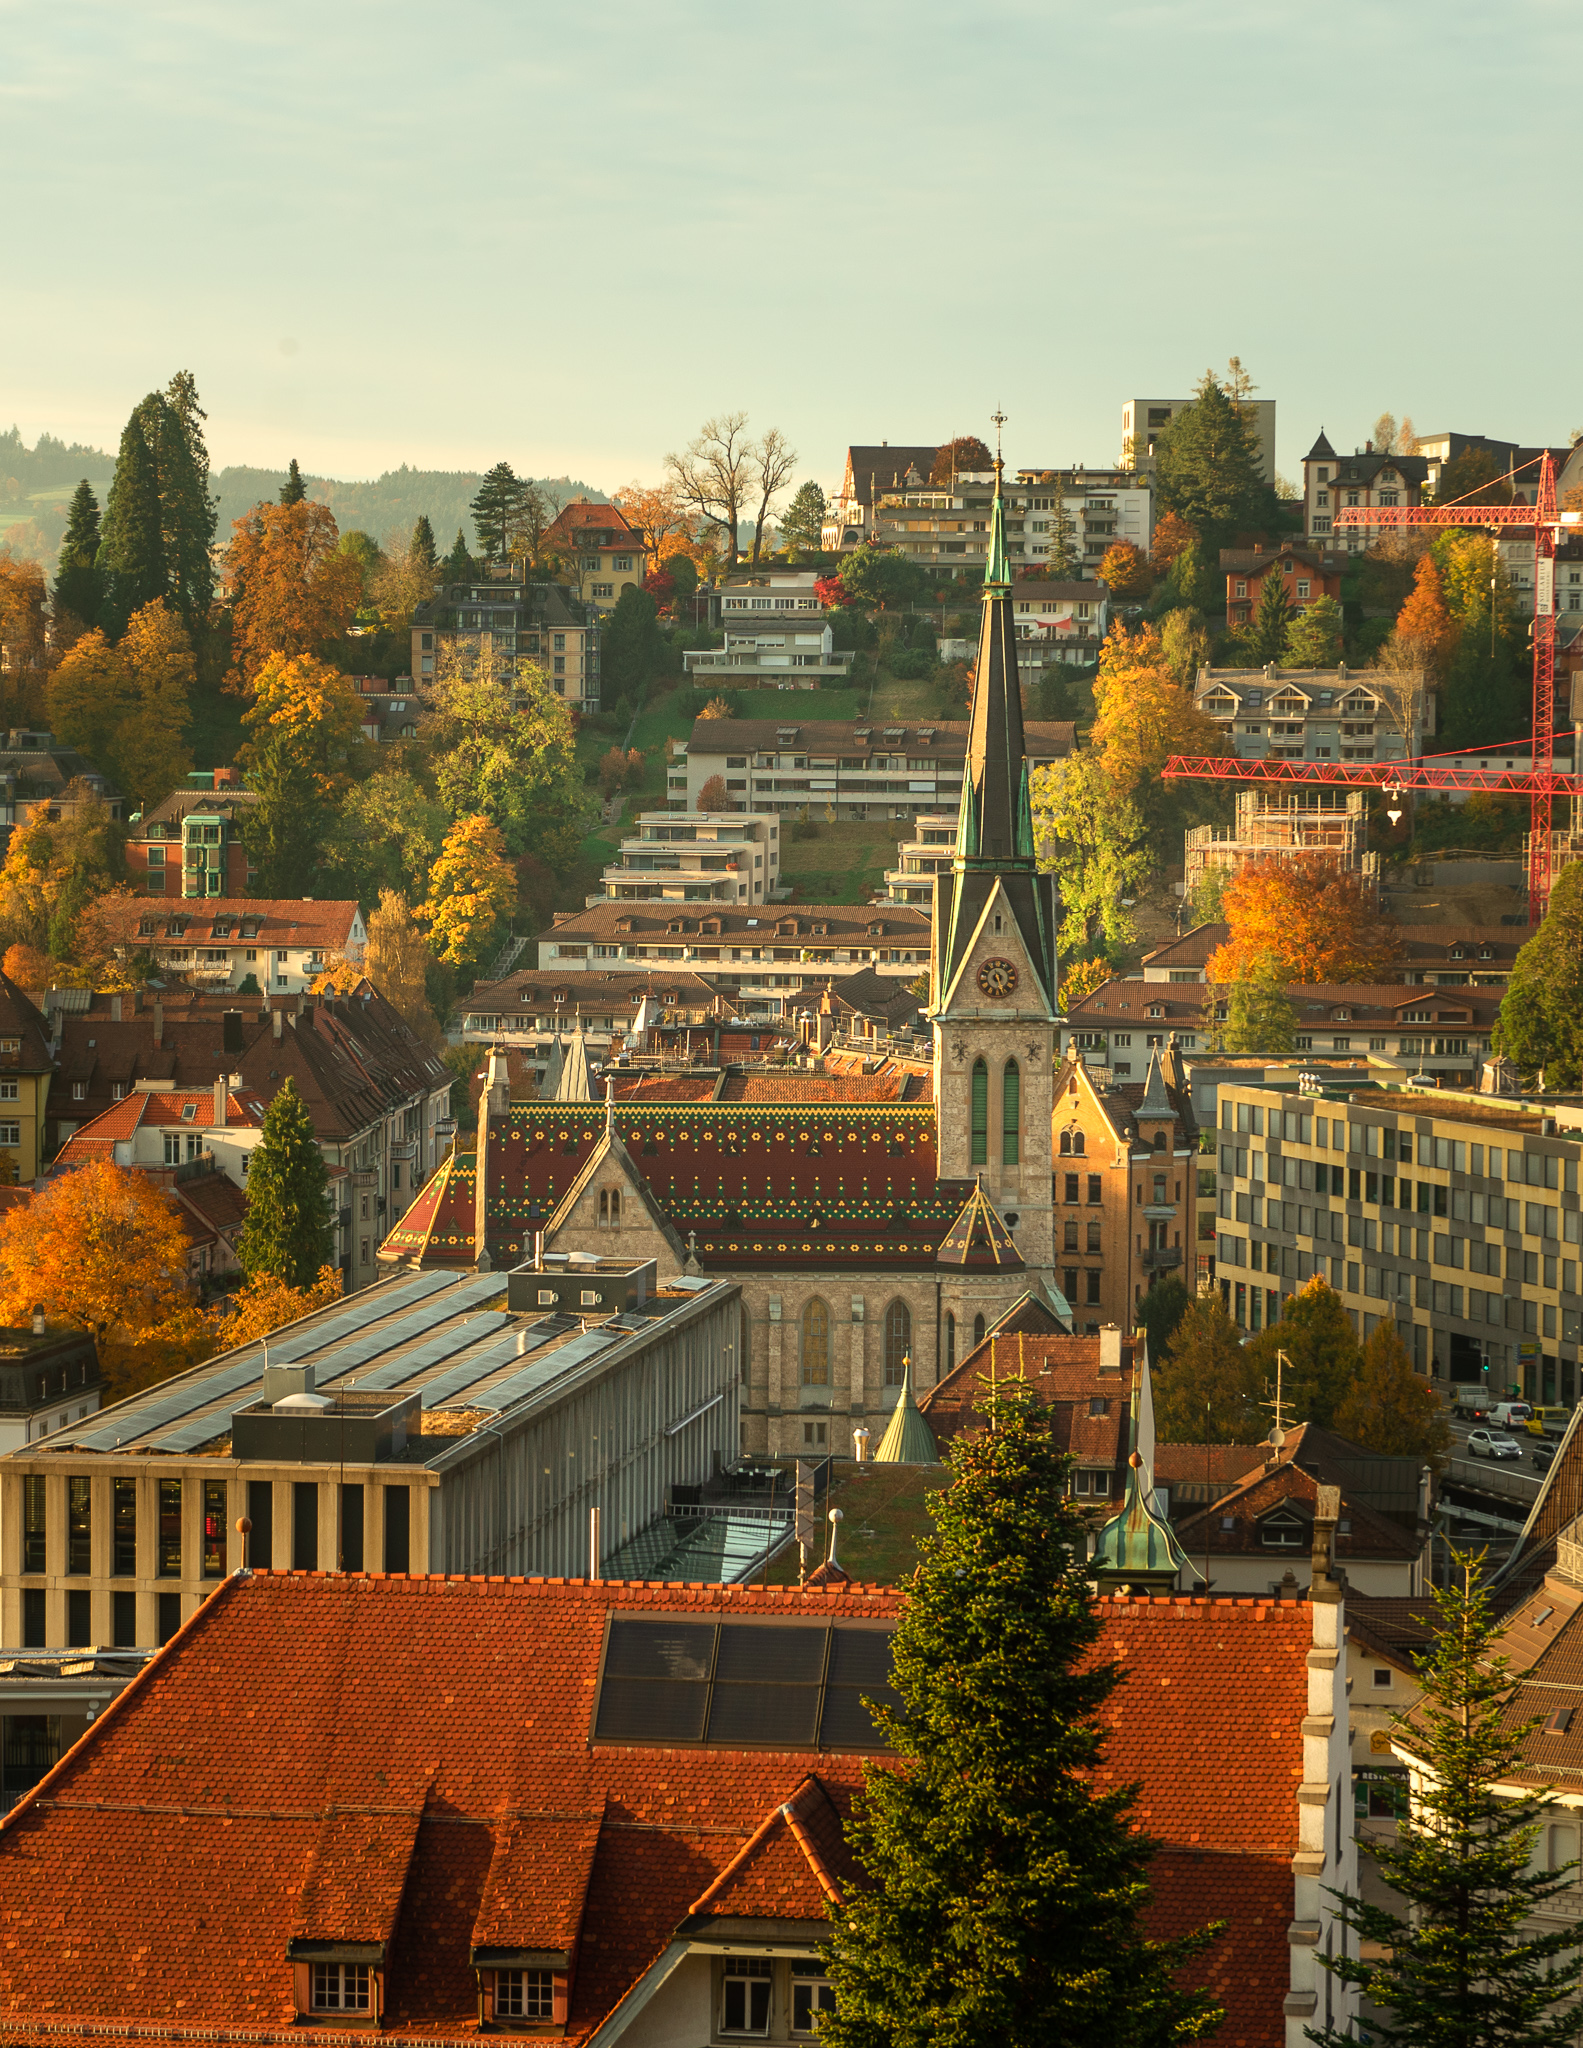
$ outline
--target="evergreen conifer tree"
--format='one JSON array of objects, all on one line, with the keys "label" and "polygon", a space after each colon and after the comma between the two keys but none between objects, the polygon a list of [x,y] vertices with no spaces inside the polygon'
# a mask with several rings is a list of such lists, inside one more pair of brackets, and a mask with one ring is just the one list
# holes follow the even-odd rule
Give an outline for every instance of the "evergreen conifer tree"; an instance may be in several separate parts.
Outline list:
[{"label": "evergreen conifer tree", "polygon": [[289,1076],[265,1113],[261,1140],[252,1152],[249,1170],[247,1215],[238,1242],[238,1254],[249,1281],[268,1275],[291,1287],[306,1288],[332,1260],[333,1244],[327,1171],[305,1102]]},{"label": "evergreen conifer tree", "polygon": [[86,629],[99,627],[103,596],[102,582],[97,559],[100,542],[100,508],[86,478],[78,485],[71,502],[66,532],[61,545],[54,588],[55,613],[68,615]]},{"label": "evergreen conifer tree", "polygon": [[1051,514],[1049,526],[1048,573],[1054,580],[1066,580],[1078,575],[1078,556],[1075,541],[1075,524],[1067,507],[1064,483],[1058,478],[1054,496],[1051,502]]},{"label": "evergreen conifer tree", "polygon": [[822,552],[822,530],[827,508],[825,494],[817,481],[810,479],[799,485],[780,520],[781,541],[795,561]]},{"label": "evergreen conifer tree", "polygon": [[1260,453],[1250,417],[1211,373],[1205,373],[1194,402],[1175,415],[1156,441],[1156,478],[1160,505],[1190,523],[1208,560],[1215,561],[1217,549],[1230,544],[1238,529],[1267,525],[1272,510],[1270,489],[1262,474]]},{"label": "evergreen conifer tree", "polygon": [[1249,655],[1258,666],[1280,662],[1284,656],[1291,623],[1291,609],[1285,593],[1284,579],[1273,562],[1261,582],[1259,604],[1246,630],[1245,644]]},{"label": "evergreen conifer tree", "polygon": [[1285,665],[1296,668],[1322,668],[1335,666],[1342,658],[1344,621],[1341,607],[1334,598],[1326,596],[1313,601],[1295,617],[1287,633],[1284,655]]},{"label": "evergreen conifer tree", "polygon": [[611,701],[619,694],[638,702],[658,667],[660,645],[656,602],[649,593],[633,587],[624,589],[604,627],[601,655],[601,681]]},{"label": "evergreen conifer tree", "polygon": [[288,475],[279,490],[279,501],[281,505],[288,506],[300,503],[307,497],[306,485],[301,475],[297,459],[293,457],[290,462]]},{"label": "evergreen conifer tree", "polygon": [[522,508],[524,496],[532,487],[518,478],[509,462],[501,460],[488,471],[470,505],[479,542],[485,562],[503,559],[509,551],[512,530]]},{"label": "evergreen conifer tree", "polygon": [[[1576,1862],[1554,1869],[1533,1854],[1548,1815],[1545,1790],[1495,1797],[1494,1785],[1514,1785],[1530,1770],[1524,1743],[1534,1726],[1509,1718],[1510,1666],[1496,1651],[1500,1632],[1473,1559],[1458,1557],[1456,1585],[1433,1593],[1440,1624],[1420,1668],[1423,1699],[1392,1731],[1397,1745],[1418,1762],[1412,1805],[1394,1837],[1362,1841],[1387,1889],[1375,1904],[1345,1894],[1340,1910],[1349,1934],[1324,1965],[1362,1994],[1369,2007],[1365,2037],[1384,2048],[1554,2048],[1575,2041],[1583,1930],[1557,1899],[1575,1884]],[[1325,2048],[1355,2043],[1361,2032],[1351,2027],[1309,2032]],[[1552,1901],[1558,1925],[1543,1925]]]},{"label": "evergreen conifer tree", "polygon": [[[216,502],[206,490],[207,460],[197,419],[188,420],[163,396],[151,393],[143,402],[144,434],[154,457],[159,502],[165,597],[178,613],[189,633],[205,624],[215,594],[211,551],[216,521]],[[194,437],[201,453],[194,458]]]},{"label": "evergreen conifer tree", "polygon": [[431,523],[427,515],[419,515],[414,525],[409,546],[409,558],[416,565],[426,570],[433,571],[439,566],[434,535]]},{"label": "evergreen conifer tree", "polygon": [[166,585],[157,467],[146,437],[144,412],[140,406],[129,419],[122,436],[101,527],[97,563],[102,586],[101,611],[106,631],[117,638],[133,612],[164,596]]},{"label": "evergreen conifer tree", "polygon": [[453,546],[443,564],[443,581],[448,584],[463,584],[472,580],[475,574],[475,563],[467,547],[464,532],[459,527]]},{"label": "evergreen conifer tree", "polygon": [[1115,1664],[1089,1662],[1101,1625],[1087,1588],[1086,1530],[1066,1490],[1066,1462],[1054,1438],[1054,1410],[1029,1399],[985,1402],[986,1432],[955,1440],[953,1484],[931,1501],[937,1532],[915,1574],[893,1642],[893,1683],[901,1704],[881,1719],[901,1768],[873,1770],[846,1834],[866,1875],[830,1913],[836,1925],[825,1954],[837,2004],[820,2022],[826,2048],[983,2048],[983,2044],[1061,2043],[1064,2048],[1158,2048],[1204,2036],[1220,2017],[1205,1994],[1181,1989],[1175,1971],[1210,1945],[1217,1927],[1171,1942],[1149,1942],[1141,1927],[1152,1844],[1130,1824],[1131,1791],[1095,1792],[1092,1777],[1105,1752],[1097,1715],[1119,1680]]},{"label": "evergreen conifer tree", "polygon": [[311,892],[320,849],[332,820],[311,765],[305,760],[289,734],[268,727],[251,748],[247,779],[258,800],[250,809],[244,828],[245,845],[259,875],[259,893],[266,897],[295,898]]}]

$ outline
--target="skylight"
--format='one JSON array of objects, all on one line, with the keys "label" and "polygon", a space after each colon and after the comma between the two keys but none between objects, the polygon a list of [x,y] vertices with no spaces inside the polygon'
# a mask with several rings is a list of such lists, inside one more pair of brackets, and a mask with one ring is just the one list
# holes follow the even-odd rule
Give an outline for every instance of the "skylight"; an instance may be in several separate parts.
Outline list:
[{"label": "skylight", "polygon": [[617,1617],[611,1621],[595,1718],[595,1741],[643,1745],[708,1744],[744,1747],[873,1751],[885,1748],[862,1701],[865,1695],[892,1708],[900,1705],[889,1684],[891,1630],[858,1625],[818,1626],[699,1622]]}]

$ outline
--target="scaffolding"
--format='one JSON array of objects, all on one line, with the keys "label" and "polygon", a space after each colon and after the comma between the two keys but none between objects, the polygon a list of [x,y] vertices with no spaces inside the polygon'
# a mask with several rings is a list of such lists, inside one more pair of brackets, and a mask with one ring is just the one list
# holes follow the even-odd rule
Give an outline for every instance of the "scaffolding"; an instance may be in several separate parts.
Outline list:
[{"label": "scaffolding", "polygon": [[1379,883],[1379,855],[1366,849],[1367,791],[1322,787],[1286,788],[1278,785],[1239,790],[1236,797],[1235,824],[1230,828],[1207,826],[1189,829],[1185,835],[1185,890],[1190,899],[1210,870],[1231,872],[1253,861],[1272,859],[1291,861],[1323,857],[1341,871],[1359,877],[1377,898]]}]

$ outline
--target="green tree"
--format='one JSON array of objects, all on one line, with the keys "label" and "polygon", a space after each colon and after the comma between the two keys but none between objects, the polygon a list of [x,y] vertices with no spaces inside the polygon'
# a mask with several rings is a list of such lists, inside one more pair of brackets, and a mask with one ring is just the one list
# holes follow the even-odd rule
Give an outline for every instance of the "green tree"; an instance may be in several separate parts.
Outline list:
[{"label": "green tree", "polygon": [[[1344,622],[1341,606],[1332,597],[1324,596],[1315,600],[1298,613],[1288,630],[1283,658],[1286,665],[1301,668],[1326,668],[1336,666],[1342,659]],[[1275,578],[1266,576],[1266,585]]]},{"label": "green tree", "polygon": [[923,570],[896,551],[864,544],[846,558],[839,572],[842,589],[849,604],[883,610],[904,610],[917,602],[924,590],[926,579]]},{"label": "green tree", "polygon": [[86,478],[77,485],[69,508],[67,528],[60,547],[54,589],[54,606],[57,619],[66,614],[83,628],[91,630],[100,624],[104,590],[97,559],[100,542],[100,509]]},{"label": "green tree", "polygon": [[612,700],[621,695],[637,704],[659,668],[660,642],[655,599],[647,592],[632,585],[624,588],[603,628],[601,647],[601,685],[605,696]]},{"label": "green tree", "polygon": [[409,557],[416,565],[431,572],[437,570],[438,564],[435,539],[431,523],[427,515],[420,514],[413,527],[409,548]]},{"label": "green tree", "polygon": [[1210,637],[1204,614],[1195,607],[1187,606],[1174,609],[1165,614],[1160,623],[1161,652],[1172,677],[1185,686],[1191,686],[1201,668],[1209,661]]},{"label": "green tree", "polygon": [[1150,1361],[1159,1359],[1169,1351],[1171,1340],[1183,1318],[1193,1303],[1193,1298],[1181,1278],[1176,1273],[1167,1273],[1152,1287],[1147,1289],[1136,1311],[1136,1320],[1147,1333]]},{"label": "green tree", "polygon": [[1555,879],[1542,923],[1517,954],[1492,1036],[1492,1048],[1513,1060],[1530,1086],[1542,1079],[1545,1089],[1571,1091],[1583,1086],[1583,863],[1566,866]]},{"label": "green tree", "polygon": [[[172,558],[172,587],[168,594],[189,634],[195,635],[207,622],[215,591],[212,551],[217,527],[218,499],[210,490],[210,463],[204,432],[205,413],[191,371],[174,374],[163,395],[167,421],[179,439],[179,460],[168,460],[161,465],[161,494],[168,553]],[[171,440],[171,457],[177,454],[178,442]]]},{"label": "green tree", "polygon": [[449,818],[443,806],[431,799],[402,765],[382,766],[364,782],[353,784],[331,817],[325,838],[330,890],[353,893],[365,907],[372,907],[384,891],[392,891],[416,902],[427,890],[429,873],[443,841]]},{"label": "green tree", "polygon": [[247,1213],[238,1242],[238,1255],[249,1282],[267,1275],[295,1288],[309,1287],[333,1258],[333,1239],[327,1170],[305,1101],[289,1076],[265,1112],[260,1141],[252,1151],[249,1168]]},{"label": "green tree", "polygon": [[799,485],[779,521],[781,538],[793,561],[822,553],[822,530],[828,504],[821,486],[811,479]]},{"label": "green tree", "polygon": [[485,561],[503,560],[509,551],[512,530],[522,508],[524,491],[532,487],[518,478],[509,462],[499,461],[486,473],[470,506],[479,543]]},{"label": "green tree", "polygon": [[1207,1994],[1182,1988],[1175,1973],[1216,1939],[1218,1924],[1173,1941],[1151,1942],[1142,1926],[1153,1845],[1135,1824],[1133,1789],[1094,1790],[1106,1743],[1098,1716],[1121,1678],[1114,1661],[1094,1661],[1101,1623],[1087,1586],[1086,1531],[1066,1488],[1067,1462],[1056,1445],[1054,1410],[1030,1399],[985,1402],[986,1431],[955,1440],[952,1484],[930,1497],[937,1532],[913,1578],[891,1648],[897,1709],[880,1717],[902,1768],[871,1770],[846,1834],[864,1874],[829,1911],[834,1925],[825,1953],[836,2004],[820,2025],[826,2048],[978,2048],[984,2043],[1062,2043],[1064,2048],[1156,2048],[1204,2037],[1220,2019]]},{"label": "green tree", "polygon": [[1268,1433],[1269,1413],[1259,1405],[1264,1398],[1263,1375],[1251,1365],[1242,1343],[1242,1334],[1231,1318],[1218,1292],[1211,1291],[1194,1298],[1174,1328],[1167,1355],[1156,1361],[1150,1346],[1157,1437],[1164,1442],[1256,1443]]},{"label": "green tree", "polygon": [[1087,952],[1099,939],[1112,952],[1131,943],[1137,931],[1129,906],[1152,870],[1145,820],[1137,807],[1106,772],[1098,755],[1087,748],[1065,762],[1035,769],[1030,780],[1036,844],[1040,866],[1059,878],[1063,919],[1057,941],[1063,954]]},{"label": "green tree", "polygon": [[[1575,2040],[1583,1929],[1558,1901],[1575,1884],[1576,1862],[1552,1870],[1535,1851],[1550,1814],[1549,1788],[1513,1790],[1534,1768],[1526,1748],[1537,1722],[1518,1723],[1512,1715],[1510,1661],[1498,1653],[1501,1632],[1474,1558],[1456,1557],[1457,1584],[1433,1591],[1439,1622],[1430,1649],[1419,1661],[1422,1702],[1392,1727],[1393,1742],[1415,1762],[1412,1805],[1394,1834],[1361,1841],[1383,1881],[1376,1902],[1343,1894],[1341,1952],[1323,1957],[1327,1969],[1360,1992],[1370,2008],[1366,2037],[1388,2048],[1556,2048]],[[1350,2025],[1309,2033],[1323,2048],[1352,2048],[1360,2034]]]},{"label": "green tree", "polygon": [[1220,547],[1229,545],[1238,530],[1267,524],[1271,493],[1261,471],[1260,454],[1251,422],[1211,372],[1204,373],[1194,402],[1177,413],[1156,440],[1156,485],[1161,508],[1178,514],[1193,527],[1201,550],[1213,562]]},{"label": "green tree", "polygon": [[474,579],[476,565],[467,547],[464,532],[459,528],[451,549],[443,564],[443,581],[448,584],[466,584]]},{"label": "green tree", "polygon": [[532,853],[563,875],[576,859],[592,808],[577,756],[566,701],[554,693],[543,672],[520,662],[511,677],[479,658],[469,665],[441,656],[440,670],[428,695],[433,711],[420,730],[439,799],[453,819],[481,815],[500,830],[512,854]]},{"label": "green tree", "polygon": [[373,594],[386,558],[374,537],[359,529],[352,529],[340,535],[337,545],[339,552],[357,562],[362,576],[362,600],[359,610],[359,623],[372,623],[366,615],[373,600]]},{"label": "green tree", "polygon": [[1268,663],[1279,663],[1284,657],[1291,625],[1291,609],[1286,595],[1284,580],[1273,564],[1262,579],[1259,605],[1240,637],[1242,646],[1253,665],[1261,667]]},{"label": "green tree", "polygon": [[1487,610],[1483,621],[1471,620],[1459,628],[1451,655],[1443,693],[1443,731],[1447,747],[1469,750],[1509,743],[1528,735],[1531,725],[1531,694],[1524,666],[1514,658],[1507,642],[1498,632],[1492,647]]},{"label": "green tree", "polygon": [[1341,1435],[1362,1448],[1381,1453],[1407,1455],[1431,1462],[1437,1469],[1444,1463],[1451,1438],[1441,1399],[1427,1378],[1416,1371],[1394,1323],[1383,1317],[1363,1345],[1361,1370],[1335,1411],[1334,1426]]},{"label": "green tree", "polygon": [[297,459],[293,457],[290,461],[288,474],[280,489],[278,496],[280,505],[288,506],[300,503],[308,496],[306,485],[301,475]]},{"label": "green tree", "polygon": [[1249,1339],[1244,1349],[1257,1370],[1261,1371],[1273,1396],[1277,1380],[1277,1351],[1284,1352],[1287,1362],[1281,1378],[1282,1397],[1297,1420],[1330,1425],[1360,1369],[1359,1343],[1339,1295],[1317,1274],[1304,1287],[1284,1299],[1280,1321]]},{"label": "green tree", "polygon": [[1227,999],[1227,1016],[1221,1035],[1225,1052],[1287,1057],[1295,1051],[1297,1015],[1287,991],[1287,978],[1274,954],[1259,954],[1245,973],[1230,984]]},{"label": "green tree", "polygon": [[101,615],[112,638],[118,635],[133,612],[165,595],[166,584],[157,469],[146,433],[142,408],[133,412],[122,434],[114,476],[108,493],[96,563],[102,587]]},{"label": "green tree", "polygon": [[257,800],[248,812],[243,828],[244,844],[259,876],[259,894],[273,899],[296,898],[313,893],[320,847],[327,836],[333,813],[312,768],[290,732],[268,727],[252,745],[247,780]]},{"label": "green tree", "polygon": [[1080,563],[1076,542],[1075,523],[1068,507],[1064,485],[1058,482],[1050,507],[1047,573],[1054,580],[1068,580],[1078,575]]}]

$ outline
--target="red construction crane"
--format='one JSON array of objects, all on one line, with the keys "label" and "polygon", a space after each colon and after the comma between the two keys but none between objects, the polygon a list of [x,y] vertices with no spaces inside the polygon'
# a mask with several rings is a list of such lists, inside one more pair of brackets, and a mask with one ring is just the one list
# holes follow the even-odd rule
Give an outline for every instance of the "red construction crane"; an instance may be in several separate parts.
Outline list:
[{"label": "red construction crane", "polygon": [[[1170,757],[1162,773],[1168,778],[1365,786],[1397,791],[1449,789],[1529,794],[1530,800],[1528,891],[1530,924],[1541,920],[1550,889],[1552,808],[1554,796],[1583,794],[1583,775],[1555,772],[1553,761],[1555,726],[1555,549],[1559,529],[1583,523],[1580,513],[1556,513],[1554,462],[1547,449],[1539,459],[1540,475],[1535,504],[1347,507],[1335,515],[1336,526],[1476,526],[1496,531],[1530,527],[1534,533],[1533,728],[1530,770],[1462,769],[1441,765],[1432,757],[1399,762],[1336,764],[1283,759],[1241,760],[1234,757]],[[1523,746],[1522,741],[1476,750],[1488,754]]]}]

